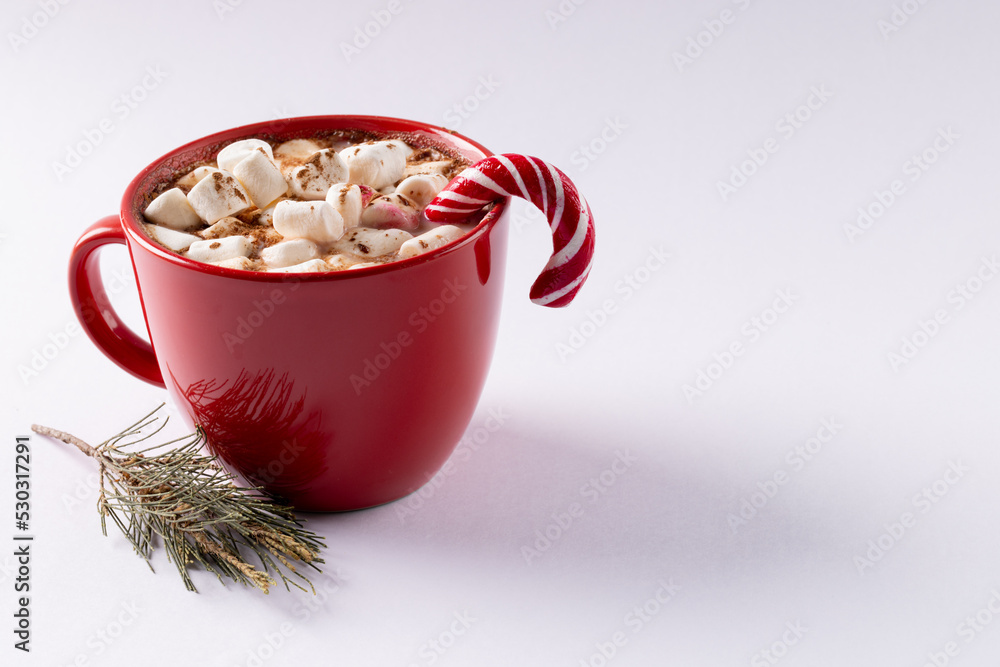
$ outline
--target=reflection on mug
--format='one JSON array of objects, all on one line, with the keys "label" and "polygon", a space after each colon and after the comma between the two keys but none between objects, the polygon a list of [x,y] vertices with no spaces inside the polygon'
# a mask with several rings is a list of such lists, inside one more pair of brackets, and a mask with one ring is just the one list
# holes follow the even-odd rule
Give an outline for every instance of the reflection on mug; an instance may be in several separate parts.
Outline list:
[{"label": "reflection on mug", "polygon": [[191,385],[183,393],[193,410],[196,423],[201,426],[214,453],[254,484],[266,486],[273,495],[284,496],[306,487],[327,469],[321,449],[331,435],[321,430],[322,416],[316,412],[304,414],[305,394],[297,396],[287,374],[279,376],[273,369],[251,374],[245,370],[233,381],[202,380]]}]

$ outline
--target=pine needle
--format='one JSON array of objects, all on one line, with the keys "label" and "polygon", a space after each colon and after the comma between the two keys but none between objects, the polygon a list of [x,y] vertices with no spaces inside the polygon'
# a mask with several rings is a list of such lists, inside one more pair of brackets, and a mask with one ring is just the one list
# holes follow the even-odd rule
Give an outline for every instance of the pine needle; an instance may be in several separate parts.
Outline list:
[{"label": "pine needle", "polygon": [[[196,592],[188,568],[198,563],[225,583],[224,577],[267,593],[279,578],[288,590],[290,585],[306,591],[299,581],[315,589],[294,563],[302,563],[319,572],[320,550],[325,547],[322,537],[305,529],[290,507],[275,503],[258,488],[237,486],[233,476],[221,467],[215,457],[201,453],[207,439],[199,426],[194,434],[159,444],[137,448],[162,430],[168,420],[159,416],[162,405],[95,448],[73,435],[44,426],[32,425],[33,432],[71,444],[98,462],[100,473],[100,489],[98,503],[103,533],[107,536],[107,517],[115,523],[141,557],[149,563],[159,537],[170,561],[175,564],[187,589]],[[243,551],[252,552],[260,563],[256,566],[244,558]]]}]

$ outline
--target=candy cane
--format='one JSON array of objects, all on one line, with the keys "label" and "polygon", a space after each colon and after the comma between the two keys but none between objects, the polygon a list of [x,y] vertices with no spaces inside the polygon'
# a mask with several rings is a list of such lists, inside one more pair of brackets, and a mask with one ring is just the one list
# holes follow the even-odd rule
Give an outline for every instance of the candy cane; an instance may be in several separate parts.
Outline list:
[{"label": "candy cane", "polygon": [[530,297],[535,304],[551,307],[561,307],[570,303],[587,278],[592,265],[595,235],[592,216],[589,206],[568,177],[555,167],[537,158],[515,154],[502,154],[489,157],[466,169],[448,184],[425,209],[427,220],[439,223],[461,222],[485,205],[508,196],[519,196],[529,201],[545,213],[550,224],[553,238],[553,253],[543,271],[531,286]]}]

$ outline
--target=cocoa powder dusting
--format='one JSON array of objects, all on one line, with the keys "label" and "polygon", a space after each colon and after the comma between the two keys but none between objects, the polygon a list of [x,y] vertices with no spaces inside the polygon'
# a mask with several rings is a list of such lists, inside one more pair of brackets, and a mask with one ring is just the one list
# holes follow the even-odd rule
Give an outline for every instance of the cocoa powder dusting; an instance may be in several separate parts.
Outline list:
[{"label": "cocoa powder dusting", "polygon": [[[417,135],[400,134],[378,135],[366,131],[336,130],[325,132],[294,135],[260,137],[270,143],[273,149],[286,141],[299,138],[313,140],[319,147],[336,153],[351,147],[355,156],[359,153],[362,145],[396,139],[404,140],[413,150],[406,160],[407,169],[412,169],[425,162],[447,162],[447,165],[434,165],[426,173],[443,173],[449,180],[471,164],[465,158],[432,146],[413,146],[428,139]],[[248,257],[250,270],[263,271],[268,269],[259,255],[262,250],[285,240],[270,224],[261,222],[262,211],[254,206],[236,178],[220,172],[210,173],[212,189],[219,195],[234,194],[241,202],[251,205],[235,215],[224,218],[213,225],[205,225],[195,233],[207,240],[243,235],[252,241],[254,248]],[[315,152],[305,157],[280,156],[280,165],[286,176],[293,171],[299,171],[298,176],[307,187],[320,175],[322,161],[326,155]],[[358,232],[352,231],[345,235],[340,241],[355,244],[353,252],[355,259],[383,264],[395,261],[395,253],[374,257],[370,246],[357,242]],[[215,166],[214,162],[202,161],[194,165],[187,165],[183,172],[176,170],[172,179],[157,184],[144,198],[147,203],[170,187],[180,187],[185,194],[191,189],[189,185],[182,186],[175,182],[198,166]],[[377,193],[373,199],[384,199],[399,205],[408,204],[408,200],[397,193],[386,195]],[[345,206],[349,188],[343,187],[336,200]],[[283,199],[302,202],[302,198],[289,193]],[[219,248],[221,244],[217,241],[209,245],[213,249]],[[421,248],[426,249],[430,246],[421,240]],[[388,144],[389,148],[395,150],[396,144]]]}]

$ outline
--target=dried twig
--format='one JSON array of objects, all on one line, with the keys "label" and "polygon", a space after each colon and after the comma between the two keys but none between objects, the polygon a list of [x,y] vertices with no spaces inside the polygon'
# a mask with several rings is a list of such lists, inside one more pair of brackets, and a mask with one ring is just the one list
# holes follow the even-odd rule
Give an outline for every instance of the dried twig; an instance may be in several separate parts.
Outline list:
[{"label": "dried twig", "polygon": [[[233,476],[221,468],[214,457],[201,453],[205,437],[200,427],[193,435],[140,449],[133,447],[157,434],[168,421],[157,416],[161,406],[96,448],[68,433],[33,424],[34,432],[72,445],[98,462],[101,482],[98,502],[103,532],[107,534],[106,521],[109,516],[147,563],[155,548],[154,539],[158,536],[189,590],[196,591],[187,568],[197,562],[223,580],[223,576],[267,592],[276,582],[272,573],[284,582],[305,590],[297,580],[313,586],[291,561],[303,562],[319,572],[320,549],[326,546],[321,537],[303,528],[290,507],[277,504],[256,488],[236,487]],[[257,568],[242,556],[241,548],[253,551],[260,563]]]}]

